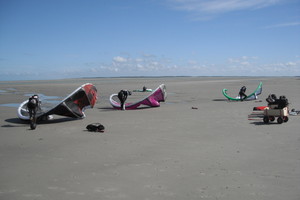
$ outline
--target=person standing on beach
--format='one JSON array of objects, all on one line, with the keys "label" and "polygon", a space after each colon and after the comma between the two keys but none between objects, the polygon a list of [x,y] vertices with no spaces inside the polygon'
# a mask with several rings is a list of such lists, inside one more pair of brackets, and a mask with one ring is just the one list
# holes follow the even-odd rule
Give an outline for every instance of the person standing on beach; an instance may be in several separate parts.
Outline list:
[{"label": "person standing on beach", "polygon": [[247,95],[245,94],[246,90],[246,88],[244,85],[240,90],[239,94],[240,98],[242,101],[247,98]]},{"label": "person standing on beach", "polygon": [[125,102],[129,94],[130,96],[131,94],[131,92],[127,90],[122,90],[118,93],[118,97],[120,101],[121,105],[121,110],[125,110]]},{"label": "person standing on beach", "polygon": [[30,97],[27,104],[27,108],[29,112],[30,122],[31,129],[35,129],[36,127],[36,114],[38,110],[39,108],[40,110],[40,103],[38,95],[34,95]]}]

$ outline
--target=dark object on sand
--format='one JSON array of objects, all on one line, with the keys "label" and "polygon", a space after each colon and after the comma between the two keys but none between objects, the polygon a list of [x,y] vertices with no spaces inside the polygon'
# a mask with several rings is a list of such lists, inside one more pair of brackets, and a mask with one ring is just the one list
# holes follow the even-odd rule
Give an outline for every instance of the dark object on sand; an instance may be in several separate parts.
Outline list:
[{"label": "dark object on sand", "polygon": [[88,131],[95,132],[104,132],[105,128],[102,124],[98,123],[94,123],[87,125],[87,127],[86,127]]}]

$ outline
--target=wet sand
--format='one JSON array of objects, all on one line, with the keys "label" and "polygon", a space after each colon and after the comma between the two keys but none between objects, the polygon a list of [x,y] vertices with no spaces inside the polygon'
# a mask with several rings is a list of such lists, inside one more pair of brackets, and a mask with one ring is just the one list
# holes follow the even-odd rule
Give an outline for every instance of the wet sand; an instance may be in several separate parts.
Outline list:
[{"label": "wet sand", "polygon": [[[278,96],[284,95],[289,99],[290,107],[300,110],[300,79],[293,77],[276,78],[268,77],[182,77],[176,78],[130,78],[70,79],[66,80],[40,81],[0,82],[0,199],[7,200],[54,200],[110,199],[125,200],[197,200],[201,199],[224,200],[300,200],[300,151],[299,116],[290,116],[289,121],[280,125],[276,123],[265,124],[261,121],[247,120],[254,106],[266,106],[265,100],[270,93],[274,93]],[[72,120],[55,116],[55,120],[38,125],[36,130],[30,130],[28,125],[17,118],[16,105],[27,99],[28,94],[37,93],[49,96],[65,97],[79,86],[88,82],[93,83],[98,90],[98,102],[94,108],[86,110],[86,118],[82,120]],[[122,111],[113,110],[109,102],[109,95],[123,89],[141,89],[144,85],[154,90],[161,82],[166,85],[168,94],[166,102],[161,103],[161,107]],[[247,86],[247,93],[254,91],[260,81],[263,81],[263,93],[258,98],[263,101],[228,102],[221,93],[222,89],[227,87],[229,95],[236,96],[241,86]],[[105,127],[105,133],[87,132],[85,126],[94,122],[102,123]]]}]

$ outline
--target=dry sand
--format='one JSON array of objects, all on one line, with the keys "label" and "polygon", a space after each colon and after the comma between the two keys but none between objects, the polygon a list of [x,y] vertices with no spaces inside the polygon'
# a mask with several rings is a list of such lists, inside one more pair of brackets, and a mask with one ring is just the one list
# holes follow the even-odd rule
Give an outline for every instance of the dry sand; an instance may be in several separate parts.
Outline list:
[{"label": "dry sand", "polygon": [[[300,79],[292,77],[280,78],[264,77],[260,78],[238,77],[184,78],[117,78],[58,80],[50,81],[0,82],[0,160],[0,200],[104,200],[108,199],[127,200],[197,200],[201,199],[224,200],[300,200],[300,116],[291,116],[289,121],[280,125],[276,123],[266,125],[259,121],[249,121],[248,117],[253,107],[266,105],[266,97],[271,93],[286,95],[290,103],[290,108],[300,109]],[[49,96],[64,97],[86,81],[92,83],[98,88],[99,100],[93,109],[86,110],[87,117],[82,120],[67,120],[60,118],[48,123],[39,124],[36,130],[30,130],[28,125],[18,120],[15,106],[26,99],[28,93],[39,93]],[[167,101],[158,108],[146,108],[135,110],[121,111],[113,110],[109,103],[109,95],[123,89],[140,89],[145,85],[149,88],[155,88],[162,83],[166,85],[168,94]],[[259,81],[263,81],[263,93],[259,97],[263,102],[227,102],[220,91],[226,87],[230,95],[235,96],[242,85],[246,85],[248,94],[257,87]],[[86,124],[100,121],[106,128],[105,133],[94,133],[85,131]]]}]

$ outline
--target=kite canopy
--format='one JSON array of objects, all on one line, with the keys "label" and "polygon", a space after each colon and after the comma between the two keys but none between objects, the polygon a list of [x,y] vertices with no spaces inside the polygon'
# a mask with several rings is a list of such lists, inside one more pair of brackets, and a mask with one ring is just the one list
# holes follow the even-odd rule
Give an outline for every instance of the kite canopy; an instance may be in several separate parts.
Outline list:
[{"label": "kite canopy", "polygon": [[[258,86],[254,92],[247,96],[244,100],[256,100],[258,98],[258,94],[259,96],[262,92],[262,82],[260,82]],[[235,97],[237,98],[230,97],[227,93],[227,89],[223,89],[222,92],[225,97],[229,100],[236,101],[241,101],[242,99],[241,100],[240,96]]]},{"label": "kite canopy", "polygon": [[[152,107],[158,107],[160,106],[160,102],[164,102],[166,99],[167,95],[166,90],[166,86],[163,84],[161,84],[157,89],[153,90],[153,92],[143,99],[137,102],[133,103],[125,103],[125,108],[128,109],[135,109],[139,107],[140,105],[144,105]],[[115,100],[113,100],[117,98],[118,94],[112,94],[110,97],[110,102],[112,106],[116,109],[121,109],[121,106],[119,102]]]},{"label": "kite canopy", "polygon": [[[64,99],[57,105],[52,108],[49,109],[44,111],[42,110],[37,113],[37,120],[41,120],[48,117],[47,116],[55,114],[55,115],[59,115],[68,117],[77,118],[83,118],[85,117],[84,110],[87,108],[93,108],[97,100],[97,90],[96,88],[93,84],[87,83],[78,88]],[[20,105],[18,109],[18,117],[21,119],[25,120],[29,120],[29,113],[27,109],[27,106],[28,100],[27,100],[20,104]]]}]

